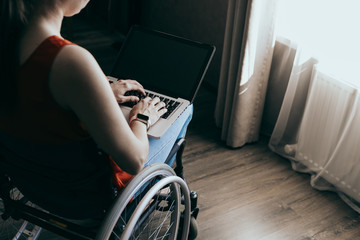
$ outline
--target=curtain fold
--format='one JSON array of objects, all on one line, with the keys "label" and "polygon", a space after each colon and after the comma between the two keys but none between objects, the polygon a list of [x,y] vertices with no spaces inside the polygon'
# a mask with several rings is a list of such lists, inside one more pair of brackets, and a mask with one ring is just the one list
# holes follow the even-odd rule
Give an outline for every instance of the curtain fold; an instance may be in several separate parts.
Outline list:
[{"label": "curtain fold", "polygon": [[[239,147],[258,139],[260,124],[264,114],[263,127],[271,137],[268,145],[272,151],[290,160],[293,170],[311,174],[311,186],[320,190],[329,190],[337,192],[344,201],[360,214],[360,148],[358,147],[360,139],[360,85],[349,80],[354,80],[358,74],[358,68],[353,68],[347,78],[335,77],[328,73],[331,69],[322,64],[327,55],[315,60],[313,53],[321,45],[310,46],[312,42],[316,43],[319,32],[304,32],[309,42],[296,39],[286,40],[278,38],[275,45],[275,24],[277,9],[279,2],[275,0],[268,1],[254,0],[229,0],[229,5],[219,86],[215,117],[217,125],[222,128],[222,138],[228,146]],[[350,68],[354,65],[338,64],[335,68],[342,70]],[[319,7],[311,10],[317,17]],[[286,12],[290,7],[290,2],[283,0],[287,5]],[[291,24],[291,31],[300,30]],[[331,51],[343,46],[331,46]],[[299,18],[300,26],[303,27],[303,18]],[[263,107],[267,88],[266,104],[266,108]],[[292,16],[288,15],[282,22],[289,20]],[[299,10],[293,8],[291,14]],[[309,26],[313,24],[315,19],[311,20]],[[307,6],[302,11],[307,12]],[[302,1],[296,3],[303,5]]]},{"label": "curtain fold", "polygon": [[274,32],[276,5],[276,0],[270,0],[266,1],[258,0],[229,0],[228,11],[220,76],[217,102],[215,112],[215,118],[217,126],[222,128],[222,140],[226,141],[226,144],[231,147],[240,147],[247,143],[250,143],[258,140],[260,126],[272,58],[274,43]]}]

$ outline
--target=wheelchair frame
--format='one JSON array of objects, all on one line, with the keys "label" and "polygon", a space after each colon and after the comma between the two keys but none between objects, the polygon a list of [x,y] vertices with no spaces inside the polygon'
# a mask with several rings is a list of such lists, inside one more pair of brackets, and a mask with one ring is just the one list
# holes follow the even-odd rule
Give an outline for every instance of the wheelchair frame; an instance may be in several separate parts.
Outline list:
[{"label": "wheelchair frame", "polygon": [[[197,197],[196,193],[190,191],[183,177],[182,155],[185,145],[185,139],[179,139],[173,147],[165,163],[158,164],[154,164],[145,168],[137,175],[133,178],[117,197],[107,212],[106,215],[97,231],[83,225],[59,216],[54,215],[44,210],[32,205],[27,205],[26,196],[19,200],[11,198],[11,192],[13,188],[11,180],[4,171],[1,174],[0,185],[0,213],[3,220],[11,218],[16,220],[21,219],[25,221],[13,239],[19,239],[22,234],[27,234],[29,239],[36,239],[40,234],[42,228],[46,229],[52,232],[69,239],[87,240],[92,239],[100,240],[111,239],[112,232],[116,228],[122,228],[121,239],[129,239],[136,226],[136,222],[141,222],[146,219],[155,211],[166,211],[173,210],[175,215],[171,214],[171,220],[176,222],[176,226],[168,228],[172,231],[164,233],[170,235],[171,239],[188,239],[190,227],[192,232],[196,232],[190,238],[194,239],[197,234],[196,218],[199,210],[197,207]],[[122,225],[118,223],[128,205],[133,202],[138,203],[130,218],[127,219],[127,225]],[[174,171],[168,164],[176,153],[176,167]],[[174,198],[173,205],[160,208],[160,204]],[[163,195],[164,189],[171,189],[171,195]],[[0,153],[4,154],[5,148],[0,145]],[[26,229],[27,225],[31,225],[34,229],[30,230]],[[151,180],[155,181],[154,185],[148,185]],[[4,208],[1,214],[1,201]],[[149,187],[146,192],[143,189]],[[181,205],[185,208],[181,211]]]}]

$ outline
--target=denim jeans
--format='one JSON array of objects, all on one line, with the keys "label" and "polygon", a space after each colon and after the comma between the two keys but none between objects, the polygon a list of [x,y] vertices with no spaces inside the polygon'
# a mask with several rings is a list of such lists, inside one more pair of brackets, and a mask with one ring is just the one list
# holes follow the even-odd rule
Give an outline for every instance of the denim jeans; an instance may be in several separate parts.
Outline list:
[{"label": "denim jeans", "polygon": [[[164,135],[159,139],[149,138],[149,153],[145,165],[146,166],[156,163],[163,163],[166,159],[170,152],[177,139],[185,137],[188,125],[192,119],[193,111],[193,105],[189,105],[182,114]],[[170,167],[175,159],[175,156],[169,163]]]}]

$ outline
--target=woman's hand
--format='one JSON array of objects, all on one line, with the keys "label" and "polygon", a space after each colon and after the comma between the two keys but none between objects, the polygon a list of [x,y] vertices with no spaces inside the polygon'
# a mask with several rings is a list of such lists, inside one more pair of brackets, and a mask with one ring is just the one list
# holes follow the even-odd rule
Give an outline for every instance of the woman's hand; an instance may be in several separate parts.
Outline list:
[{"label": "woman's hand", "polygon": [[163,101],[162,103],[158,97],[153,98],[147,97],[143,99],[140,102],[134,106],[131,111],[129,117],[129,122],[131,123],[136,117],[138,113],[145,115],[149,117],[149,122],[150,126],[157,122],[161,116],[167,112],[167,110],[165,107],[166,105]]},{"label": "woman's hand", "polygon": [[119,80],[110,84],[116,99],[118,103],[133,102],[138,102],[139,98],[136,96],[125,96],[125,93],[129,91],[137,91],[144,95],[145,97],[145,91],[142,85],[135,80]]}]

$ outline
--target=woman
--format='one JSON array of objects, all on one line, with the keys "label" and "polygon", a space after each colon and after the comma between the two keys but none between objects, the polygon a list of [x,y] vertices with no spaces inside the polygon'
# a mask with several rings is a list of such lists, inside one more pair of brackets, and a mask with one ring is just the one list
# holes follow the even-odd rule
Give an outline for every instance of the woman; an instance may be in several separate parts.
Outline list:
[{"label": "woman", "polygon": [[[62,38],[60,32],[62,19],[79,13],[87,4],[89,0],[3,0],[1,7],[1,67],[0,120],[0,141],[9,148],[25,157],[34,157],[42,170],[56,166],[58,172],[49,172],[48,176],[57,179],[74,179],[74,172],[79,177],[86,168],[91,172],[111,164],[116,187],[122,187],[131,176],[137,173],[147,164],[164,161],[176,139],[185,135],[186,128],[191,118],[192,106],[188,108],[184,114],[161,140],[147,139],[147,124],[138,118],[139,114],[149,116],[149,124],[154,124],[166,111],[165,104],[158,99],[145,98],[132,108],[128,123],[118,106],[118,102],[137,101],[137,97],[123,96],[128,90],[136,90],[144,94],[144,88],[135,80],[123,80],[110,84],[96,61],[88,51]],[[110,155],[113,161],[104,163],[106,160],[87,160],[94,157],[88,155],[96,146]],[[72,162],[71,174],[62,172],[69,171],[65,165]],[[33,197],[41,202],[43,198],[39,195]],[[82,150],[75,154],[77,147],[76,146]],[[24,186],[24,191],[29,188]]]}]

